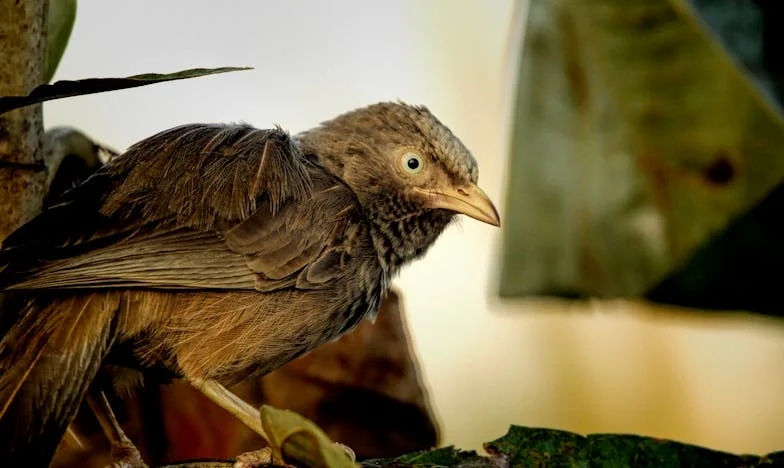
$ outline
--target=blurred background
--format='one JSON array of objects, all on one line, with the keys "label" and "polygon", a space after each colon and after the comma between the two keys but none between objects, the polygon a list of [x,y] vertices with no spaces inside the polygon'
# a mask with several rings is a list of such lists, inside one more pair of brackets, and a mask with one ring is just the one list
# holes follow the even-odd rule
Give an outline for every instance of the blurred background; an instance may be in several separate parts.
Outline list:
[{"label": "blurred background", "polygon": [[[784,448],[784,322],[747,314],[716,314],[610,298],[573,301],[539,297],[548,294],[615,297],[643,293],[731,216],[761,197],[772,185],[745,183],[743,203],[729,203],[723,191],[698,187],[684,195],[669,180],[690,180],[667,171],[678,164],[658,164],[681,140],[652,145],[661,134],[639,134],[629,121],[661,129],[670,109],[686,117],[692,107],[708,106],[710,115],[756,115],[757,96],[730,107],[717,96],[739,103],[738,95],[757,95],[751,87],[732,88],[741,76],[730,71],[731,84],[678,86],[666,70],[702,77],[681,67],[698,61],[652,48],[663,85],[653,90],[661,95],[680,89],[673,103],[641,110],[627,97],[650,90],[639,62],[623,61],[641,54],[624,49],[642,36],[652,37],[645,17],[603,15],[611,1],[603,1],[592,13],[570,1],[457,0],[230,2],[192,0],[135,2],[80,0],[73,33],[54,79],[120,76],[200,67],[253,66],[255,70],[45,103],[45,126],[71,125],[118,151],[159,131],[182,123],[244,121],[263,128],[277,123],[294,134],[352,108],[395,98],[426,106],[458,135],[479,160],[481,185],[499,206],[504,224],[501,230],[466,219],[443,235],[425,259],[407,268],[395,282],[402,295],[411,342],[444,444],[474,449],[506,432],[510,424],[556,428],[582,433],[621,432],[668,438],[738,453],[764,453]],[[700,137],[685,144],[720,141],[743,148],[716,117],[693,132]],[[675,218],[662,213],[662,197],[690,208]],[[696,226],[705,205],[712,207],[704,223],[680,238],[677,226]],[[622,32],[614,42],[600,28],[608,24]],[[689,48],[721,53],[718,42]],[[731,70],[733,60],[713,57],[721,70]]]}]

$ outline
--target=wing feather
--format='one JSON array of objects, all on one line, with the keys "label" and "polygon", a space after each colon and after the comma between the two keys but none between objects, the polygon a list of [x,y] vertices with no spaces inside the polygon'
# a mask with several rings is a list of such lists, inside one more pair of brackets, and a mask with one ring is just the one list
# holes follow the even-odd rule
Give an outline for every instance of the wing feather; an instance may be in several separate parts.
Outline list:
[{"label": "wing feather", "polygon": [[[197,125],[183,126],[168,130],[132,146],[125,154],[113,160],[84,183],[64,195],[62,200],[7,238],[0,253],[0,289],[93,288],[256,289],[264,291],[296,286],[299,273],[333,251],[348,251],[352,247],[343,245],[347,226],[360,215],[359,206],[352,192],[339,180],[302,156],[295,142],[281,129],[263,130],[244,125]],[[341,276],[337,270],[331,275],[316,275],[326,280]],[[321,283],[313,281],[307,287],[320,287]]]}]

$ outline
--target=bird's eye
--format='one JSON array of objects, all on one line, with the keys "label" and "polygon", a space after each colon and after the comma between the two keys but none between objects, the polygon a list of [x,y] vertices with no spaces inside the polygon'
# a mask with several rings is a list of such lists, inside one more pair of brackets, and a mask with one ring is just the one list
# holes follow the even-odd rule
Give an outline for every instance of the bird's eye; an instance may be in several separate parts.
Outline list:
[{"label": "bird's eye", "polygon": [[423,163],[422,159],[419,155],[412,153],[407,153],[403,155],[402,161],[403,167],[406,172],[410,174],[415,174],[420,172],[423,167]]}]

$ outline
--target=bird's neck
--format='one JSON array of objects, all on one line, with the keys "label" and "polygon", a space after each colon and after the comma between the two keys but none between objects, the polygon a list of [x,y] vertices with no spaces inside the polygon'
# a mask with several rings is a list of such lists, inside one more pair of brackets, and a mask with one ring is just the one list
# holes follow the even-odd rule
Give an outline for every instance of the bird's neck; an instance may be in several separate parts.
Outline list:
[{"label": "bird's neck", "polygon": [[423,255],[447,226],[456,217],[453,213],[443,210],[436,210],[397,219],[374,219],[371,223],[371,233],[376,251],[380,262],[389,275],[394,275],[405,264]]}]

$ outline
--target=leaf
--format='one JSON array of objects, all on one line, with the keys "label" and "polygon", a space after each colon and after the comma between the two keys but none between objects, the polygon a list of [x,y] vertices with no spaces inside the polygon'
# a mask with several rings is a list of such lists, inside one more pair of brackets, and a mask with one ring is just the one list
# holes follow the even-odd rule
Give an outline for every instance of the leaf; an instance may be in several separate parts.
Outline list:
[{"label": "leaf", "polygon": [[581,466],[582,463],[592,461],[587,450],[585,437],[565,431],[544,429],[531,429],[512,425],[506,435],[494,441],[484,444],[484,448],[488,453],[503,458],[512,466]]},{"label": "leaf", "polygon": [[52,84],[46,84],[36,87],[26,96],[12,96],[0,97],[0,114],[19,108],[46,101],[69,97],[144,86],[162,82],[192,78],[216,74],[253,69],[249,67],[222,67],[224,68],[205,69],[201,68],[185,70],[168,74],[143,74],[120,78],[91,78],[73,81],[67,80],[58,81]]},{"label": "leaf", "polygon": [[262,424],[269,438],[273,452],[273,463],[283,460],[287,463],[295,463],[310,467],[347,468],[352,468],[356,466],[349,456],[344,447],[334,443],[312,422],[292,411],[276,409],[264,404],[260,409]]},{"label": "leaf", "polygon": [[521,467],[543,467],[550,466],[573,467],[587,467],[592,466],[615,467],[633,466],[637,468],[674,466],[689,467],[746,467],[763,466],[776,461],[784,461],[784,452],[777,452],[765,456],[737,455],[673,441],[633,435],[599,434],[585,436],[558,430],[511,426],[506,435],[494,441],[484,444],[485,449],[494,457],[502,457],[510,466]]},{"label": "leaf", "polygon": [[45,65],[45,83],[50,82],[53,77],[69,41],[75,20],[77,8],[77,0],[48,0],[48,22]]},{"label": "leaf", "polygon": [[[784,318],[784,300],[778,290],[779,284],[778,277],[770,272],[779,270],[784,263],[784,247],[780,244],[784,234],[784,223],[780,215],[784,207],[784,185],[779,185],[758,204],[747,212],[735,218],[727,228],[706,241],[690,256],[688,260],[646,293],[645,298],[652,301],[679,306],[726,311],[747,311]],[[784,37],[784,30],[779,25],[781,4],[764,0],[760,2],[733,2],[721,5],[705,0],[690,0],[694,7],[727,48],[754,76],[758,85],[771,96],[777,96],[780,109],[784,92],[784,67],[780,67],[781,51],[774,47],[765,47],[766,41],[775,42],[771,37]]]},{"label": "leaf", "polygon": [[500,291],[506,298],[540,294],[617,297],[642,295],[690,257],[698,246],[727,226],[730,220],[752,207],[784,179],[784,123],[776,105],[726,51],[685,0],[566,0],[559,2],[531,0],[521,57],[515,108]]},{"label": "leaf", "polygon": [[584,436],[560,430],[522,427],[512,425],[506,435],[483,445],[489,456],[480,456],[474,452],[462,451],[449,447],[414,453],[391,459],[365,460],[361,465],[370,468],[384,467],[407,468],[450,467],[468,468],[473,467],[585,467],[619,467],[652,468],[677,466],[684,467],[749,467],[771,465],[775,462],[784,462],[784,452],[771,453],[765,456],[736,455],[672,441],[633,435],[599,434]]},{"label": "leaf", "polygon": [[379,467],[397,467],[401,468],[406,467],[418,468],[435,467],[459,467],[463,468],[498,467],[491,459],[479,455],[474,451],[463,451],[450,446],[426,451],[422,451],[404,455],[399,457],[387,459],[376,459],[366,460],[361,463],[362,467],[374,468]]}]

